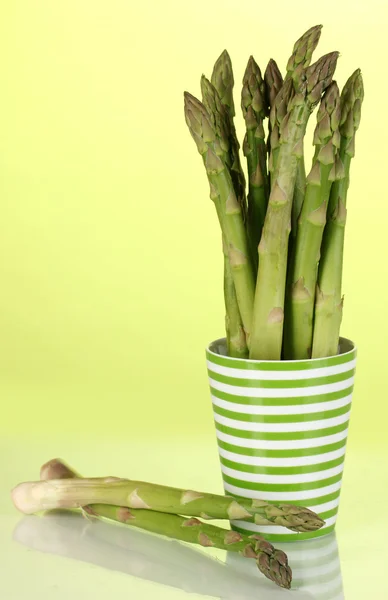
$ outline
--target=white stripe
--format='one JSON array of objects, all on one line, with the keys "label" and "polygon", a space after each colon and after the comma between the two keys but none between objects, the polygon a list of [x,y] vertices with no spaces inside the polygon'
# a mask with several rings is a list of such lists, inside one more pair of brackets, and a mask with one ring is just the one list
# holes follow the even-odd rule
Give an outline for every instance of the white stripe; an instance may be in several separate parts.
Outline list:
[{"label": "white stripe", "polygon": [[[250,531],[254,532],[259,533],[282,535],[292,535],[296,533],[283,527],[273,526],[259,526],[253,523],[243,521],[239,520],[232,520],[231,522],[233,526]],[[326,526],[321,529],[322,532],[336,522],[337,515],[326,520]]]},{"label": "white stripe", "polygon": [[297,440],[276,441],[262,440],[256,440],[237,437],[232,435],[223,433],[216,429],[217,438],[226,443],[241,447],[264,450],[284,450],[301,449],[314,448],[329,445],[347,439],[348,429],[332,435],[316,438]]},{"label": "white stripe", "polygon": [[321,514],[330,510],[332,510],[338,507],[339,505],[340,497],[326,503],[309,507],[308,507],[316,513]]},{"label": "white stripe", "polygon": [[[306,561],[306,565],[299,569],[294,567],[292,570],[293,579],[303,579],[305,584],[314,580],[318,587],[320,583],[318,577],[332,573],[333,575],[340,570],[340,564],[337,556],[335,559],[329,562],[314,566],[309,566],[308,561]],[[287,558],[291,559],[290,558],[289,553]]]},{"label": "white stripe", "polygon": [[271,501],[286,501],[291,502],[297,500],[301,500],[306,501],[307,506],[309,499],[322,497],[340,490],[341,486],[341,480],[331,485],[313,490],[308,490],[289,492],[273,492],[249,490],[235,486],[225,482],[223,484],[225,491],[241,497],[252,499],[259,499]]},{"label": "white stripe", "polygon": [[343,463],[340,465],[326,470],[313,473],[288,475],[273,475],[248,473],[229,468],[221,464],[221,469],[224,474],[228,476],[242,481],[265,484],[295,484],[319,481],[338,475],[343,471],[344,465]]},{"label": "white stripe", "polygon": [[[335,589],[339,585],[343,584],[341,571],[336,578],[329,581],[323,582],[312,583],[311,581],[301,581],[301,585],[298,589],[301,591],[311,592],[316,597],[317,592],[320,597],[324,597],[332,600],[332,595],[325,596],[322,594],[330,594],[331,590]],[[343,598],[342,593],[338,598]]]},{"label": "white stripe", "polygon": [[209,378],[209,383],[211,387],[218,390],[235,396],[269,398],[281,398],[302,397],[306,397],[324,394],[341,391],[346,389],[353,385],[354,381],[354,376],[344,381],[328,384],[299,388],[249,388],[231,385],[219,382]]},{"label": "white stripe", "polygon": [[[287,549],[287,554],[290,560],[291,565],[291,560],[296,562],[301,561],[305,562],[307,565],[309,560],[314,561],[329,556],[334,555],[338,558],[338,545],[336,539],[331,537],[333,533],[328,537],[318,538],[300,542],[291,543]],[[326,540],[326,545],[315,546]]]},{"label": "white stripe", "polygon": [[260,432],[268,432],[279,433],[283,432],[287,433],[300,432],[306,432],[334,427],[347,422],[350,417],[350,410],[348,412],[337,417],[315,421],[307,421],[296,423],[258,423],[241,421],[227,418],[217,414],[214,414],[214,419],[216,422],[225,426],[243,431]]},{"label": "white stripe", "polygon": [[295,467],[312,465],[316,465],[337,459],[345,455],[346,450],[346,446],[334,451],[313,456],[285,458],[271,458],[246,456],[228,451],[222,448],[218,447],[219,455],[224,458],[240,464],[267,467]]},{"label": "white stripe", "polygon": [[300,414],[302,415],[327,411],[341,408],[351,403],[352,399],[352,395],[348,395],[337,400],[311,404],[280,406],[268,406],[252,404],[243,404],[235,403],[220,399],[212,395],[211,397],[213,405],[229,411],[244,414],[267,415],[293,415]]},{"label": "white stripe", "polygon": [[321,377],[327,377],[343,373],[355,369],[356,365],[356,359],[339,365],[306,370],[284,371],[252,370],[240,369],[219,365],[207,360],[207,368],[213,372],[229,377],[253,380],[296,380],[301,379],[303,380]]}]

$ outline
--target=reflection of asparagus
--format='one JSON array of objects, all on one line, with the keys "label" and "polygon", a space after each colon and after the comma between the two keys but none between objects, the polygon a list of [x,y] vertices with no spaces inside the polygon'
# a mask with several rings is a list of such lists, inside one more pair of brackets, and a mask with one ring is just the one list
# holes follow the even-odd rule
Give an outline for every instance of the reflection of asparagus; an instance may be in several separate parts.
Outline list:
[{"label": "reflection of asparagus", "polygon": [[271,192],[264,226],[259,249],[259,258],[260,266],[257,279],[250,346],[250,358],[258,360],[281,360],[284,314],[284,306],[291,213],[298,161],[302,154],[302,146],[308,119],[313,109],[320,99],[323,92],[331,82],[339,53],[333,52],[321,58],[313,65],[303,71],[294,85],[294,94],[289,103],[286,117],[282,121],[280,136],[281,141],[278,158],[271,182]]},{"label": "reflection of asparagus", "polygon": [[[274,549],[272,545],[259,536],[243,536],[238,533],[201,522],[200,519],[183,517],[179,515],[167,514],[143,508],[129,508],[122,506],[94,503],[82,506],[89,515],[99,516],[172,538],[206,547],[214,547],[224,550],[237,552],[246,557],[255,559],[258,567],[263,574],[281,587],[289,588],[291,583],[291,573],[286,556],[282,551]],[[78,474],[60,461],[54,459],[41,468],[41,477],[46,478],[41,484],[55,488],[70,489],[73,482],[76,488],[83,480],[77,479]],[[62,508],[75,508],[74,502],[67,502],[69,494],[59,493],[57,498]],[[19,493],[19,509],[23,501],[22,496],[27,491],[24,502],[29,494],[24,486],[24,492]],[[137,499],[135,503],[140,507],[145,502],[136,494]],[[44,498],[39,509],[43,510],[47,505]],[[32,484],[36,488],[31,490],[32,495],[36,494],[37,484]],[[63,479],[49,479],[59,476]],[[67,482],[66,474],[72,481]]]},{"label": "reflection of asparagus", "polygon": [[[256,570],[249,578],[239,573],[238,569],[208,555],[195,547],[133,529],[96,519],[89,522],[78,512],[62,511],[50,511],[42,517],[32,516],[26,517],[18,523],[13,534],[13,540],[29,548],[39,551],[93,564],[113,571],[117,571],[146,580],[200,595],[222,597],[228,600],[234,600],[238,597],[249,599],[257,595],[261,588],[269,593],[264,580],[258,581]],[[271,590],[276,594],[277,587],[271,586]]]},{"label": "reflection of asparagus", "polygon": [[309,174],[305,198],[299,220],[295,243],[289,263],[289,275],[290,279],[286,305],[284,345],[284,358],[289,359],[307,359],[311,357],[311,353],[313,329],[313,317],[318,265],[323,232],[326,221],[326,212],[331,188],[335,175],[334,165],[339,144],[339,135],[338,128],[340,116],[339,91],[336,83],[332,82],[322,99],[317,116],[317,124],[314,135],[315,153],[311,170]]},{"label": "reflection of asparagus", "polygon": [[336,181],[332,187],[329,200],[327,224],[324,231],[318,275],[318,282],[315,311],[312,357],[316,358],[335,355],[338,351],[339,334],[342,315],[342,280],[344,241],[346,217],[346,204],[351,161],[355,152],[355,135],[360,123],[361,113],[361,107],[364,95],[363,83],[361,73],[359,69],[354,72],[345,85],[341,95],[341,120],[339,129],[341,136],[339,155],[344,169],[344,176]]},{"label": "reflection of asparagus", "polygon": [[[306,508],[289,504],[269,504],[261,500],[231,497],[175,488],[142,482],[107,478],[109,479],[81,479],[76,482],[56,482],[55,486],[43,481],[39,484],[24,484],[27,493],[37,493],[38,489],[42,495],[42,501],[50,503],[50,508],[56,508],[62,497],[68,502],[67,508],[97,502],[125,506],[129,508],[148,508],[155,511],[186,515],[211,519],[220,519],[253,521],[259,525],[276,525],[303,532],[319,529],[324,523],[316,514]],[[42,468],[41,479],[57,479],[63,470],[65,480],[76,473],[55,458]]]}]

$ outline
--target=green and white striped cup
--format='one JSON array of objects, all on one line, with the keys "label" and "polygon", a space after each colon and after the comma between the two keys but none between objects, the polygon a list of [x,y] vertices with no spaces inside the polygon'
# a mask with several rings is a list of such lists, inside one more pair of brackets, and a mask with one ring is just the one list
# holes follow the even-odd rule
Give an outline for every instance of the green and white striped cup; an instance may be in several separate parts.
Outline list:
[{"label": "green and white striped cup", "polygon": [[325,526],[316,532],[295,533],[284,528],[272,526],[264,527],[242,521],[232,521],[231,526],[242,533],[260,533],[271,541],[280,542],[316,538],[330,533],[334,530],[338,512],[356,364],[356,348],[350,340],[341,337],[338,355],[326,358],[297,361],[257,361],[227,357],[226,340],[222,338],[211,343],[206,351],[208,373],[224,489],[225,493],[229,495],[302,505],[311,508],[325,520]]}]

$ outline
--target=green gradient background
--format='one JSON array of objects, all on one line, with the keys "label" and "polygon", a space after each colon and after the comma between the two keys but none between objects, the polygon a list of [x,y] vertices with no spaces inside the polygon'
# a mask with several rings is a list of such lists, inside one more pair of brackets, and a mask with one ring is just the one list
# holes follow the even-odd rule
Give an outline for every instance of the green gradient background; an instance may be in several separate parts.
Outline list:
[{"label": "green gradient background", "polygon": [[[128,0],[11,0],[0,8],[1,101],[0,122],[0,392],[2,407],[0,433],[38,436],[46,432],[100,434],[117,437],[196,434],[213,435],[213,423],[206,375],[204,346],[223,332],[222,260],[219,230],[201,161],[187,130],[183,115],[183,90],[199,94],[199,78],[203,71],[210,75],[213,62],[226,46],[232,56],[237,84],[236,105],[245,62],[252,52],[263,67],[272,55],[283,68],[296,38],[313,23],[325,24],[318,54],[337,49],[341,52],[337,76],[340,86],[357,66],[363,71],[367,95],[351,178],[344,278],[345,304],[342,334],[353,339],[360,349],[351,431],[352,445],[376,441],[386,428],[385,340],[388,335],[386,312],[386,261],[388,208],[385,188],[387,121],[379,122],[388,78],[381,78],[388,10],[383,0],[371,0],[361,7],[350,1],[327,0],[324,4],[304,1],[292,8],[284,1],[276,3],[276,23],[265,22],[262,2],[247,0],[132,2]],[[241,138],[242,120],[238,110],[237,124]]]}]

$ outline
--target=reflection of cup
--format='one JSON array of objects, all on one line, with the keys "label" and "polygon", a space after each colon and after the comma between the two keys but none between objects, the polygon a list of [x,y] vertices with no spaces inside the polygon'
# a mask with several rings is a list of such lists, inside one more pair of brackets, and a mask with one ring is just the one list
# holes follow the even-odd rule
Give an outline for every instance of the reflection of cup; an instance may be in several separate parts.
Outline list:
[{"label": "reflection of cup", "polygon": [[[122,525],[96,520],[88,520],[78,513],[52,511],[43,517],[29,516],[21,520],[14,530],[13,539],[23,545],[38,551],[66,557],[80,561],[94,564],[113,571],[119,571],[136,577],[183,590],[187,592],[229,600],[250,600],[261,597],[274,600],[285,598],[277,594],[285,592],[268,580],[259,572],[254,560],[241,557],[242,563],[248,563],[252,568],[249,573],[241,572],[240,563],[234,566],[211,556],[201,549]],[[223,552],[219,551],[220,555],[224,556]]]},{"label": "reflection of cup", "polygon": [[356,349],[351,341],[341,338],[338,355],[326,358],[297,361],[258,361],[226,357],[226,339],[214,341],[206,351],[208,374],[222,475],[225,493],[246,498],[256,498],[272,502],[284,502],[307,506],[320,515],[326,525],[318,531],[298,533],[275,526],[262,526],[241,521],[232,521],[232,527],[243,533],[258,533],[275,543],[317,538],[331,533],[334,529],[338,511],[356,363]]},{"label": "reflection of cup", "polygon": [[[337,541],[334,533],[320,539],[297,542],[291,542],[283,545],[282,549],[287,553],[293,575],[292,590],[297,590],[296,598],[306,600],[344,600],[343,586]],[[227,557],[227,564],[237,568],[245,574],[251,573],[252,565],[243,560],[239,555],[235,556],[230,553]],[[266,599],[278,598],[269,594]]]}]

